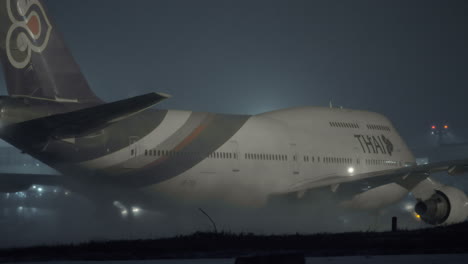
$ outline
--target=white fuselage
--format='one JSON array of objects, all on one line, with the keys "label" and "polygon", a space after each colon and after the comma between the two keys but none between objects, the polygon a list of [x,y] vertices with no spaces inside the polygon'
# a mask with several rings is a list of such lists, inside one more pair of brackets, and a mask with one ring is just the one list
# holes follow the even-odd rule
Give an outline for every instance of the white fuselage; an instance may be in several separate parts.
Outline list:
[{"label": "white fuselage", "polygon": [[[312,107],[304,107],[277,111],[253,116],[227,141],[207,158],[188,170],[175,177],[154,185],[142,189],[147,192],[155,192],[178,199],[189,200],[219,199],[242,205],[263,205],[270,195],[291,192],[301,184],[338,176],[351,176],[363,173],[397,168],[414,163],[413,155],[390,121],[380,114],[369,112],[343,109]],[[162,124],[149,135],[127,149],[100,159],[84,163],[83,166],[96,168],[109,166],[131,155],[137,155],[137,162],[132,161],[132,167],[137,169],[150,163],[159,158],[148,155],[148,151],[155,148],[183,124],[191,112],[170,110]],[[384,142],[382,137],[391,143],[391,148]]]}]

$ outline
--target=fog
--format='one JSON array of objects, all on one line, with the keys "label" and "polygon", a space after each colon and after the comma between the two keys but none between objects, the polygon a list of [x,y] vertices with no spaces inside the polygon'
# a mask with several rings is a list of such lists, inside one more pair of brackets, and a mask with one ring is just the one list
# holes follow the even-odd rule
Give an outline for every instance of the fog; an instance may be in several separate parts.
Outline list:
[{"label": "fog", "polygon": [[[468,129],[465,110],[468,79],[466,64],[468,60],[467,5],[466,1],[282,1],[154,0],[83,0],[77,1],[50,0],[44,1],[94,91],[105,101],[113,101],[150,92],[165,92],[175,96],[158,106],[165,108],[228,113],[255,114],[271,110],[305,105],[326,106],[331,99],[335,105],[379,112],[389,117],[419,157],[437,156],[438,160],[467,156],[464,148],[443,156],[440,151],[427,150],[429,140],[435,141],[428,129],[434,123],[449,122],[454,131],[453,141],[463,142]],[[400,203],[377,212],[351,212],[339,210],[328,196],[311,196],[298,202],[276,200],[264,208],[246,209],[210,204],[166,210],[141,208],[135,217],[122,217],[122,208],[116,208],[112,200],[98,201],[68,190],[34,186],[29,191],[12,194],[0,194],[0,247],[72,243],[94,240],[156,238],[213,230],[211,222],[198,208],[202,208],[215,220],[219,231],[267,234],[389,230],[391,216],[399,216],[401,228],[423,227],[406,208],[415,203],[410,196]],[[26,167],[21,164],[14,164],[2,169],[18,172],[39,172],[37,166]],[[448,178],[443,175],[438,177],[463,189],[468,185],[463,178]],[[4,84],[0,89],[6,94]]]},{"label": "fog", "polygon": [[[329,191],[320,190],[307,192],[303,198],[298,199],[296,194],[285,196],[272,197],[266,206],[258,208],[244,208],[217,201],[186,204],[175,201],[162,201],[156,196],[148,201],[151,206],[120,203],[109,198],[109,190],[91,186],[86,188],[93,191],[93,195],[79,193],[61,188],[44,186],[32,186],[28,191],[0,195],[0,248],[39,245],[50,245],[121,239],[149,239],[191,234],[195,232],[214,232],[214,227],[209,218],[199,210],[204,210],[215,222],[218,232],[252,233],[268,235],[273,234],[280,234],[364,231],[388,231],[391,227],[391,218],[396,215],[399,220],[399,228],[406,229],[429,227],[413,216],[415,200],[410,194],[398,203],[376,211],[345,210],[339,206],[340,200]],[[426,158],[430,161],[467,158],[468,148],[464,143],[464,138],[455,128],[442,139],[451,144],[439,146],[434,143],[434,136],[427,128],[426,147],[416,151],[416,157]],[[7,146],[0,148],[0,172],[33,173],[55,173],[52,169],[11,147]],[[468,191],[468,178],[463,176],[453,177],[443,174],[432,175],[437,181]],[[113,194],[118,197],[118,193]]]},{"label": "fog", "polygon": [[[199,210],[204,210],[215,222],[218,232],[238,232],[262,234],[282,234],[363,231],[390,231],[392,217],[397,216],[399,220],[399,228],[407,229],[430,227],[414,217],[413,209],[415,200],[410,194],[398,203],[376,211],[345,210],[339,206],[339,199],[329,191],[320,190],[310,191],[302,198],[298,199],[296,194],[271,198],[266,206],[258,208],[244,208],[217,201],[198,203],[179,203],[175,201],[162,201],[156,196],[148,201],[151,206],[120,203],[109,198],[109,190],[88,186],[93,192],[92,196],[82,194],[56,187],[32,186],[28,191],[0,195],[0,247],[16,247],[49,244],[62,244],[121,239],[148,239],[191,234],[195,232],[214,232],[214,227],[209,218]],[[439,145],[434,143],[436,139],[429,128],[424,136],[426,140],[425,148],[414,148],[417,158],[425,158],[430,162],[442,160],[466,158],[468,151],[464,138],[455,128],[441,138],[449,145]],[[0,148],[0,172],[33,173],[55,173],[52,169],[11,147],[7,146]],[[437,181],[468,191],[468,177],[464,176],[453,177],[443,174],[432,175]],[[118,197],[118,193],[113,194]]]},{"label": "fog", "polygon": [[21,196],[17,194],[6,195],[1,199],[2,213],[0,219],[0,247],[16,247],[48,244],[46,245],[63,244],[120,239],[148,239],[190,234],[197,232],[213,232],[215,229],[209,218],[202,213],[200,209],[206,212],[215,222],[218,232],[253,233],[266,235],[273,234],[282,234],[360,231],[381,231],[390,230],[391,216],[399,216],[401,228],[412,228],[425,226],[413,217],[412,211],[405,208],[415,203],[410,197],[400,204],[375,212],[356,212],[339,209],[331,197],[327,195],[311,195],[299,200],[290,197],[273,199],[267,206],[260,208],[241,208],[217,202],[216,204],[203,203],[198,206],[182,206],[170,208],[165,211],[138,207],[128,207],[126,213],[115,205],[96,202],[62,189],[35,186]]}]

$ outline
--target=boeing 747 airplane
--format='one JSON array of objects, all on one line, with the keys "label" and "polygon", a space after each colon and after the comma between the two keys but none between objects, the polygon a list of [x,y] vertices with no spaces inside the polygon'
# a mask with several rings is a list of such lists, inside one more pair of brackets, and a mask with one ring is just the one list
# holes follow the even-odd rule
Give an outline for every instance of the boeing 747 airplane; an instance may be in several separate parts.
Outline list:
[{"label": "boeing 747 airplane", "polygon": [[357,110],[317,107],[305,107],[286,109],[255,115],[232,115],[151,108],[169,95],[154,93],[110,103],[104,102],[94,94],[66,46],[41,0],[0,0],[0,53],[9,96],[0,97],[1,138],[17,148],[57,170],[61,175],[0,174],[0,191],[15,192],[28,189],[32,184],[62,186],[89,195],[98,190],[106,190],[118,200],[129,201],[145,197],[195,203],[214,200],[249,207],[265,206],[271,196],[296,194],[299,200],[307,192],[325,188],[340,197],[348,197],[339,204],[347,208],[370,209],[381,208],[397,202],[411,191],[418,200],[415,210],[425,222],[436,225],[462,222],[468,217],[468,200],[464,192],[454,187],[440,184],[430,178],[432,173],[441,171],[454,176],[468,171],[468,160],[453,161],[417,166],[413,155],[390,121],[382,114]]}]

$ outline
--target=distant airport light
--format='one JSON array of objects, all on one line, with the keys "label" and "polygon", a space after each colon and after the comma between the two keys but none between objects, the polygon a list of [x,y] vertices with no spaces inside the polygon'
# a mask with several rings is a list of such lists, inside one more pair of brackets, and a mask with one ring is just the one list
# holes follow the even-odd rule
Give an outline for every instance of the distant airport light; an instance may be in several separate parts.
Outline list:
[{"label": "distant airport light", "polygon": [[349,167],[348,169],[348,173],[351,174],[353,174],[355,170],[354,169],[353,167]]},{"label": "distant airport light", "polygon": [[414,212],[414,217],[415,215],[416,219],[420,220],[418,219],[421,219],[421,216],[419,214],[415,213]]},{"label": "distant airport light", "polygon": [[431,128],[434,130],[437,128],[434,124]]},{"label": "distant airport light", "polygon": [[27,197],[26,193],[22,192],[19,192],[15,193],[16,196],[20,198],[27,198]]},{"label": "distant airport light", "polygon": [[448,129],[449,127],[450,126],[446,125],[445,124],[444,129]]},{"label": "distant airport light", "polygon": [[38,188],[37,191],[39,192],[43,192],[43,188]]},{"label": "distant airport light", "polygon": [[132,207],[132,212],[135,214],[137,214],[141,212],[141,209],[137,207]]}]

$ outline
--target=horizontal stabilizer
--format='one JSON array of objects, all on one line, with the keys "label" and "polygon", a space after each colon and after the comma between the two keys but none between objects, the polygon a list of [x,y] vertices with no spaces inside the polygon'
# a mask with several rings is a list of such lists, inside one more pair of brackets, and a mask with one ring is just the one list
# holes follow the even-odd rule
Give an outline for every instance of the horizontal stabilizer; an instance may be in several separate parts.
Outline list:
[{"label": "horizontal stabilizer", "polygon": [[168,95],[157,93],[151,93],[144,95],[135,97],[111,103],[104,104],[93,107],[71,112],[35,119],[5,127],[2,133],[5,138],[20,138],[24,141],[30,141],[22,143],[36,143],[45,142],[51,139],[55,140],[83,136],[98,130],[102,129],[111,124],[140,112],[156,104],[169,97]]}]

